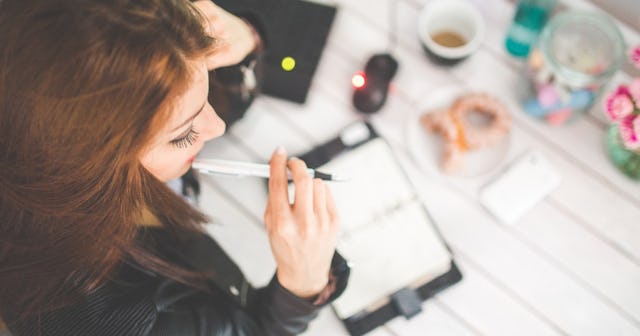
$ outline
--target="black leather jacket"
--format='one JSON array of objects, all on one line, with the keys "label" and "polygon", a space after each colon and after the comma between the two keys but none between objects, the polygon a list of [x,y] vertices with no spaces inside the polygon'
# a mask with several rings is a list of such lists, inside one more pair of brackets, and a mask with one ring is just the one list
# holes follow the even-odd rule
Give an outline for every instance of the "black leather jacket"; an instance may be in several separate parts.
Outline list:
[{"label": "black leather jacket", "polygon": [[346,286],[349,271],[344,259],[337,254],[333,258],[332,272],[336,280],[336,288],[328,300],[320,305],[298,298],[280,285],[275,276],[265,288],[253,289],[236,266],[215,241],[205,234],[193,234],[179,241],[163,230],[155,228],[141,230],[142,242],[170,261],[195,270],[216,273],[210,279],[208,291],[188,286],[144,269],[130,262],[123,264],[116,276],[76,305],[20,323],[12,323],[9,317],[7,323],[14,336],[33,335],[71,336],[76,335],[107,336],[122,335],[202,336],[295,335],[305,330],[320,308],[340,295]]}]

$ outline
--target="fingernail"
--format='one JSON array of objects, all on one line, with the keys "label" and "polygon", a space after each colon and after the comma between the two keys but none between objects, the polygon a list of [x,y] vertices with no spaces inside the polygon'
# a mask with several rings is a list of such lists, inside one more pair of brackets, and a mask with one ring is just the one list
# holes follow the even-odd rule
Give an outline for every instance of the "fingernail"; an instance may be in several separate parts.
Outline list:
[{"label": "fingernail", "polygon": [[280,145],[276,147],[275,153],[281,155],[286,154],[286,150],[285,149],[282,145]]}]

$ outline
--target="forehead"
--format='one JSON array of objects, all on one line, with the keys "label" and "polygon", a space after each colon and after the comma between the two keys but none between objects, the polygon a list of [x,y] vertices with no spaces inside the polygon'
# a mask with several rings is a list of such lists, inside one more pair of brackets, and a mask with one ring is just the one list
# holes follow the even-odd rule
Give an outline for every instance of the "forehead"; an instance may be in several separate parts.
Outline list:
[{"label": "forehead", "polygon": [[163,128],[170,131],[181,125],[188,119],[198,112],[207,99],[208,89],[208,72],[204,61],[189,61],[190,77],[190,82],[185,91],[183,92],[174,99],[173,103],[169,105],[167,121]]}]

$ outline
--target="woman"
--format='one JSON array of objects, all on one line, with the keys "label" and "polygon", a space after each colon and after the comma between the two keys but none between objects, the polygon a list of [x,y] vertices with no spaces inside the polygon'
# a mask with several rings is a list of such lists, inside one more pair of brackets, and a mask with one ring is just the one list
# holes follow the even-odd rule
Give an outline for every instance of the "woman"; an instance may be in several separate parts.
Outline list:
[{"label": "woman", "polygon": [[[158,0],[4,0],[0,1],[0,301],[0,314],[14,335],[288,335],[302,332],[320,307],[339,295],[346,282],[344,261],[333,255],[339,222],[330,192],[321,181],[308,178],[303,161],[288,158],[281,147],[272,156],[268,203],[264,219],[278,271],[267,288],[253,290],[218,245],[199,230],[205,217],[166,187],[165,182],[184,174],[205,141],[223,134],[225,126],[207,101],[207,70],[237,63],[256,47],[254,36],[247,23],[206,1]],[[291,170],[296,189],[294,204],[288,204],[286,168]]]}]

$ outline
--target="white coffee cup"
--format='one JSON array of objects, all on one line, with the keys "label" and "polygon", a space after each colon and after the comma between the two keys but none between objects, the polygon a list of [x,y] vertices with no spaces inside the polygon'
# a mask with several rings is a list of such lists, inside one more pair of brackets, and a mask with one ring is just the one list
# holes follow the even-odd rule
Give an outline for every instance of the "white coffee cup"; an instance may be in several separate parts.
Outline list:
[{"label": "white coffee cup", "polygon": [[[418,35],[422,45],[434,62],[442,64],[454,64],[466,58],[478,49],[484,37],[485,29],[485,23],[482,15],[478,9],[472,4],[464,0],[431,0],[424,7],[419,15],[418,24]],[[444,32],[448,33],[452,33],[463,39],[465,43],[459,46],[451,47],[440,44],[433,39],[433,37]]]}]

